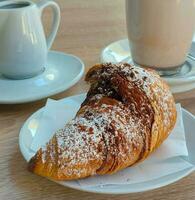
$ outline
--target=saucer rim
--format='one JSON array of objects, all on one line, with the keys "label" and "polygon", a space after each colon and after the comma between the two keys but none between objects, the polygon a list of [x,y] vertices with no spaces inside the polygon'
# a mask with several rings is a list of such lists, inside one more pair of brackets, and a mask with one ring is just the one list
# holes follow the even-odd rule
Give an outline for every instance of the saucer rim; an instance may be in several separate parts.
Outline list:
[{"label": "saucer rim", "polygon": [[[53,50],[49,50],[51,51],[48,51],[48,55],[49,53],[54,54],[60,54],[64,56],[68,56],[74,58],[76,60],[78,60],[81,66],[80,72],[68,83],[64,86],[58,87],[57,88],[52,90],[53,91],[49,91],[44,94],[40,94],[36,95],[33,97],[27,97],[22,99],[22,98],[18,100],[8,99],[10,100],[1,100],[1,97],[0,100],[0,104],[21,104],[26,103],[33,102],[44,99],[45,98],[58,94],[70,88],[76,84],[82,77],[84,73],[85,69],[85,65],[83,61],[78,57],[72,54],[70,54],[58,51]],[[27,79],[23,79],[27,81],[29,80]],[[37,75],[40,76],[41,76],[41,74]],[[33,76],[32,78],[34,78]]]}]

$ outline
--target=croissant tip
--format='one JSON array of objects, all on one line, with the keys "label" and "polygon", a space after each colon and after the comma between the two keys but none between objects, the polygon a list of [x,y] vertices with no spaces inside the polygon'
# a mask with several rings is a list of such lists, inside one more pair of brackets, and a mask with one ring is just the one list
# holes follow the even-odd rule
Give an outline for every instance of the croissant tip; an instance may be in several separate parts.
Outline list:
[{"label": "croissant tip", "polygon": [[91,82],[95,81],[93,80],[93,76],[97,71],[99,69],[102,67],[102,64],[95,64],[94,66],[89,69],[85,77],[85,81],[90,83]]},{"label": "croissant tip", "polygon": [[28,164],[28,169],[30,172],[34,172],[35,171],[36,163],[37,161],[35,160],[37,160],[35,156],[31,158]]}]

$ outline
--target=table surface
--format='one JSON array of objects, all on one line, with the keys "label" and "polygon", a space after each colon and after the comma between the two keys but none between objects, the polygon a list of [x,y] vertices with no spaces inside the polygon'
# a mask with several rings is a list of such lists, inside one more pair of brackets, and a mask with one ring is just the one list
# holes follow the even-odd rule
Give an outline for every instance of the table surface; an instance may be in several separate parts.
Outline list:
[{"label": "table surface", "polygon": [[[129,199],[134,200],[142,199],[149,200],[188,200],[195,199],[195,172],[187,177],[175,183],[157,190],[142,193],[116,196],[112,195],[106,195],[92,194],[78,191],[61,186],[46,179],[29,173],[26,169],[27,165],[22,156],[19,150],[18,143],[18,136],[20,128],[26,119],[35,111],[44,106],[46,99],[35,102],[18,105],[0,105],[0,200],[12,200],[23,199],[28,200],[51,199],[65,199],[69,200],[80,199],[92,199],[97,200],[110,199],[114,200],[116,199],[125,200]],[[61,24],[55,41],[53,45],[52,49],[77,55],[86,63],[86,71],[94,64],[99,62],[100,52],[102,48],[111,42],[126,37],[125,22],[125,17],[124,0],[58,0],[61,10]],[[183,107],[195,114],[195,90],[175,95],[176,101],[181,103]],[[83,79],[69,90],[54,96],[51,98],[58,99],[72,95],[81,93],[86,91],[88,87]],[[49,31],[51,14],[49,8],[45,13],[43,19],[47,32]]]}]

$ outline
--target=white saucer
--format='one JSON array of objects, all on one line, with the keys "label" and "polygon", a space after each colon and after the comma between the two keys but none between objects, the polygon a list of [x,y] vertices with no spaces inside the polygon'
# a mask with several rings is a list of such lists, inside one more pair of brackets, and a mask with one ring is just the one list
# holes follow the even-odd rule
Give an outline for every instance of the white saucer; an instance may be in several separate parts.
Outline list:
[{"label": "white saucer", "polygon": [[32,78],[21,80],[13,80],[5,78],[0,75],[0,104],[9,104],[22,103],[29,102],[41,99],[61,92],[69,88],[78,82],[82,76],[84,72],[84,63],[77,57],[72,55],[59,52],[55,51],[50,51],[48,54],[48,58],[47,65],[44,72],[39,75]]},{"label": "white saucer", "polygon": [[[186,62],[182,68],[181,72],[172,76],[163,77],[168,83],[170,86],[173,93],[177,93],[181,92],[188,91],[195,88],[195,58],[193,59],[192,57],[188,57]],[[121,62],[132,62],[131,54],[130,53],[128,39],[124,39],[117,41],[110,44],[104,49],[103,50],[101,54],[101,62],[112,62],[116,63]]]},{"label": "white saucer", "polygon": [[[77,181],[70,181],[56,182],[59,184],[72,188],[80,190],[85,191],[96,193],[115,194],[120,194],[140,192],[146,191],[162,187],[177,181],[191,173],[194,169],[193,166],[182,171],[165,176],[161,178],[145,182],[135,183],[137,184],[114,185],[110,185],[91,187],[81,187]],[[43,112],[44,108],[43,108],[34,113],[24,124],[20,132],[19,137],[19,146],[22,154],[27,162],[35,154],[30,149],[32,141],[36,133],[36,130],[39,124],[42,112]],[[186,141],[189,155],[187,159],[190,163],[195,164],[195,144],[194,146],[195,136],[193,130],[195,130],[195,117],[190,113],[184,109],[182,109],[183,119],[185,128],[186,136]],[[85,98],[85,94],[74,96],[60,100],[68,103],[68,100],[72,100],[77,102],[80,104]]]}]

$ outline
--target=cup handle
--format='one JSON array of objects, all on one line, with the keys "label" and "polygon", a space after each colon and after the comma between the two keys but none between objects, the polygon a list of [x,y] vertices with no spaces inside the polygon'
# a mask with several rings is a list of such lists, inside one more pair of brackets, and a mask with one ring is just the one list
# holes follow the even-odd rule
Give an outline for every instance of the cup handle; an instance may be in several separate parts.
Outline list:
[{"label": "cup handle", "polygon": [[51,47],[56,36],[60,21],[60,9],[57,3],[54,3],[56,2],[45,0],[47,1],[40,1],[37,5],[40,11],[40,15],[42,15],[42,11],[43,13],[44,8],[48,7],[48,6],[52,8],[53,14],[53,18],[51,31],[48,37],[46,38],[47,48],[50,49],[50,47]]}]

